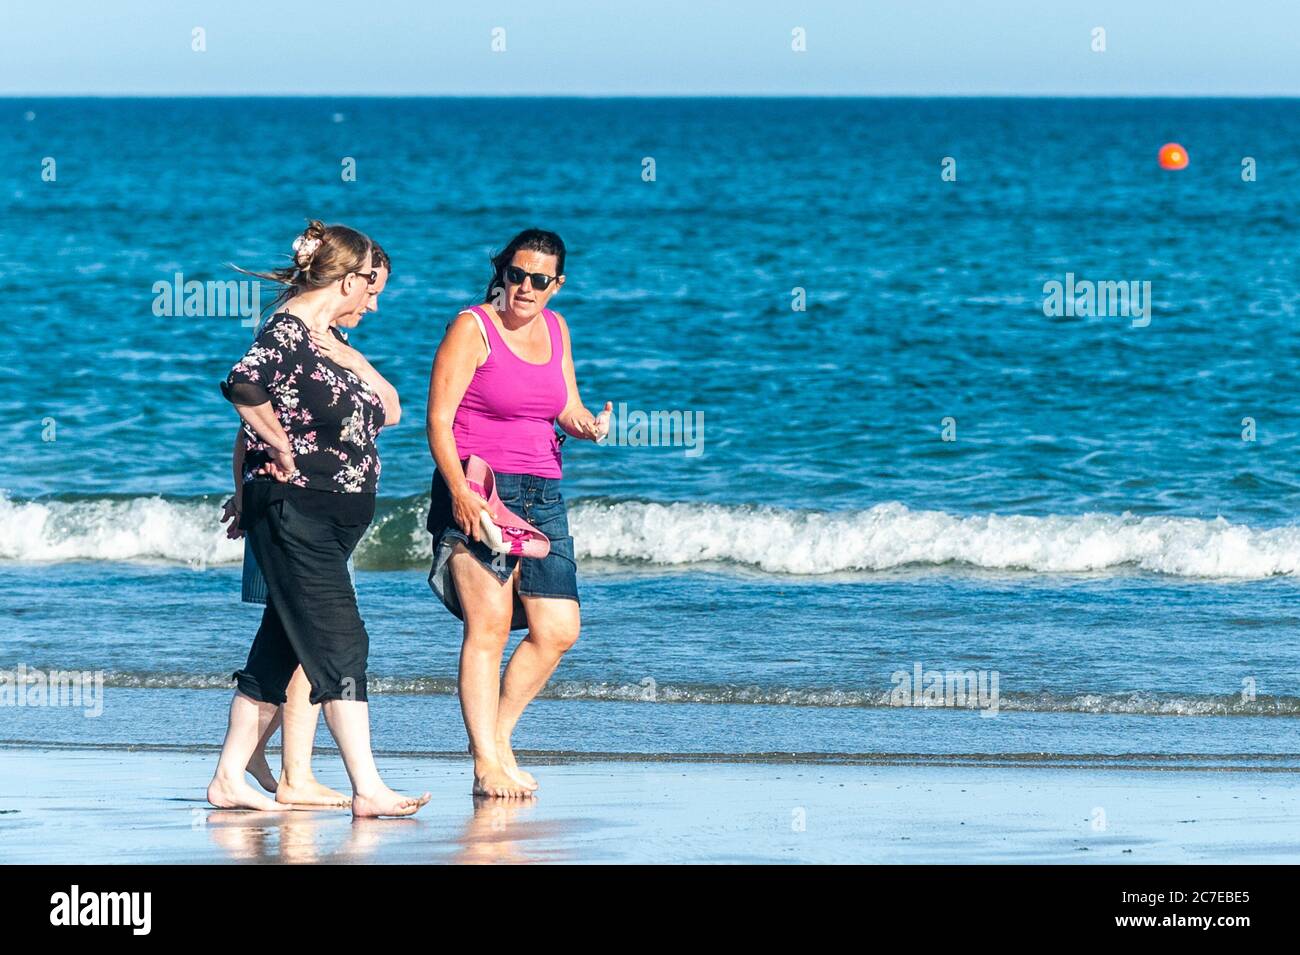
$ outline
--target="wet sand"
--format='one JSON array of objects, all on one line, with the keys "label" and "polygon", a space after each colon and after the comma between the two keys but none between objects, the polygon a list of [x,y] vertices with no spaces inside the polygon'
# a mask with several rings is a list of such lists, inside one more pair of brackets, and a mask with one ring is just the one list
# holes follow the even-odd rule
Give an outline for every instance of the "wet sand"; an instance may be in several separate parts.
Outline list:
[{"label": "wet sand", "polygon": [[[216,759],[216,752],[0,748],[0,855],[6,863],[993,863],[1282,863],[1300,859],[1300,778],[1293,772],[724,762],[587,761],[529,763],[543,785],[537,800],[521,803],[472,799],[468,759],[382,756],[380,767],[390,785],[405,792],[432,791],[433,799],[415,819],[354,822],[346,811],[232,812],[208,808],[202,796]],[[321,781],[347,789],[337,757],[318,755]]]}]

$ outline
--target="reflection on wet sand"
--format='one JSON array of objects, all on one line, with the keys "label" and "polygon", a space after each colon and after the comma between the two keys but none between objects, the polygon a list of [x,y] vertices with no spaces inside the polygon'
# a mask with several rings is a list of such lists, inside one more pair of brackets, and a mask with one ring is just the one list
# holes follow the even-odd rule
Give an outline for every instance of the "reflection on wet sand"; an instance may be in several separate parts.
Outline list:
[{"label": "reflection on wet sand", "polygon": [[526,851],[526,840],[537,838],[536,826],[527,825],[528,819],[536,805],[536,799],[518,800],[496,799],[485,797],[473,797],[473,810],[461,833],[458,849],[451,860],[456,863],[475,864],[519,864],[542,860]]},{"label": "reflection on wet sand", "polygon": [[206,827],[212,841],[234,861],[252,863],[312,864],[317,863],[363,863],[371,860],[392,836],[408,837],[420,826],[416,819],[352,819],[346,814],[288,810],[280,812],[234,811],[217,810],[207,814]]},{"label": "reflection on wet sand", "polygon": [[404,863],[522,864],[564,861],[572,854],[567,850],[584,824],[575,820],[537,819],[538,801],[473,798],[467,816],[461,798],[454,799],[455,811],[446,803],[426,819],[353,819],[348,812],[211,810],[202,824],[214,846],[218,847],[230,861],[245,863],[315,864]]}]

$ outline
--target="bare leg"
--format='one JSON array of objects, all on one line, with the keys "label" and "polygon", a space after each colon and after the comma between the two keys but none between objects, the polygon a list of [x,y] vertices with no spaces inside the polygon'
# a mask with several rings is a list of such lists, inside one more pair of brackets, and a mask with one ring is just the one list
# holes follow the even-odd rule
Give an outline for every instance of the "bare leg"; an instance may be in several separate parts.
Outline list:
[{"label": "bare leg", "polygon": [[300,665],[295,671],[286,690],[286,702],[283,707],[282,772],[276,792],[276,801],[281,803],[328,808],[345,808],[351,805],[349,797],[322,784],[315,779],[311,765],[314,742],[321,706],[310,702],[311,690],[310,684]]},{"label": "bare leg", "polygon": [[474,557],[463,544],[457,544],[450,558],[450,566],[465,619],[458,683],[460,702],[474,760],[473,794],[484,796],[516,798],[530,795],[529,788],[505,770],[498,753],[496,731],[502,654],[509,637],[513,592],[510,582],[504,584]]},{"label": "bare leg", "polygon": [[411,816],[430,800],[430,794],[426,792],[419,798],[401,796],[383,784],[374,761],[370,743],[368,703],[352,700],[329,700],[323,704],[327,723],[340,749],[353,789],[352,806],[354,817]]},{"label": "bare leg", "polygon": [[277,707],[276,713],[259,740],[247,767],[246,771],[254,777],[262,788],[270,793],[275,793],[277,789],[277,780],[270,767],[266,757],[266,748],[270,740],[281,725],[283,713],[283,707]]},{"label": "bare leg", "polygon": [[217,808],[236,809],[276,810],[282,808],[269,798],[256,791],[245,779],[245,771],[261,737],[276,713],[277,705],[257,701],[237,691],[232,701],[227,733],[216,772],[207,790],[207,801]]},{"label": "bare leg", "polygon": [[545,685],[564,655],[577,641],[580,629],[579,603],[563,598],[548,598],[519,595],[526,612],[529,630],[512,655],[506,669],[499,698],[495,736],[497,754],[504,768],[531,789],[537,788],[537,782],[530,774],[518,768],[510,742],[513,731],[524,710]]}]

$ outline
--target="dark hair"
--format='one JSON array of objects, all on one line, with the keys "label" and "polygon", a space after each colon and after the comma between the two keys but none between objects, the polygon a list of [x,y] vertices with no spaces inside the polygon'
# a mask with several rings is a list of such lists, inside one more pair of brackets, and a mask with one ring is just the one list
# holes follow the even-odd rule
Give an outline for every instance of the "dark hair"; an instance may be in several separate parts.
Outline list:
[{"label": "dark hair", "polygon": [[372,256],[371,265],[373,269],[377,269],[382,268],[387,269],[391,274],[392,268],[390,258],[384,249],[372,240],[371,252]]},{"label": "dark hair", "polygon": [[486,304],[493,299],[495,291],[503,286],[504,281],[503,277],[505,268],[510,265],[516,252],[521,251],[533,251],[555,256],[557,260],[556,276],[564,275],[566,250],[564,242],[557,233],[538,229],[526,229],[515,236],[500,253],[489,257],[494,271],[487,286],[483,300]]}]

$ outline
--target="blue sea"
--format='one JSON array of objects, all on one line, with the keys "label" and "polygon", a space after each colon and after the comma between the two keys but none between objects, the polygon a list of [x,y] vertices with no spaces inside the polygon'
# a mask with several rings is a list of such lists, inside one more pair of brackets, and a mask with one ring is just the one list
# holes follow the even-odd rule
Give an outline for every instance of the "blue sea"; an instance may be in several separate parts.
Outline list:
[{"label": "blue sea", "polygon": [[[1300,103],[1292,100],[848,99],[39,99],[0,99],[0,262],[11,313],[0,390],[0,670],[88,671],[103,675],[102,708],[0,706],[0,740],[117,746],[219,744],[234,670],[242,664],[261,611],[239,602],[241,544],[225,540],[217,515],[229,488],[235,416],[216,388],[253,333],[241,314],[171,314],[169,288],[242,278],[228,267],[280,265],[307,217],[347,223],[372,234],[395,262],[389,289],[352,339],[403,394],[405,418],[382,438],[381,513],[357,553],[356,587],[370,633],[375,745],[384,752],[464,753],[454,692],[460,625],[430,593],[424,513],[432,468],[422,424],[430,363],[447,322],[483,290],[489,253],[528,225],[558,230],[570,246],[566,284],[554,303],[571,325],[577,374],[588,407],[613,401],[625,424],[652,418],[665,442],[566,443],[564,481],[580,565],[584,634],[519,727],[517,749],[562,753],[1295,768],[1300,697],[1300,553],[1298,261]],[[1052,283],[1131,288],[1133,309],[1049,306]],[[1171,140],[1188,149],[1188,169],[1164,172],[1155,156]],[[701,424],[687,445],[675,421]]]}]

